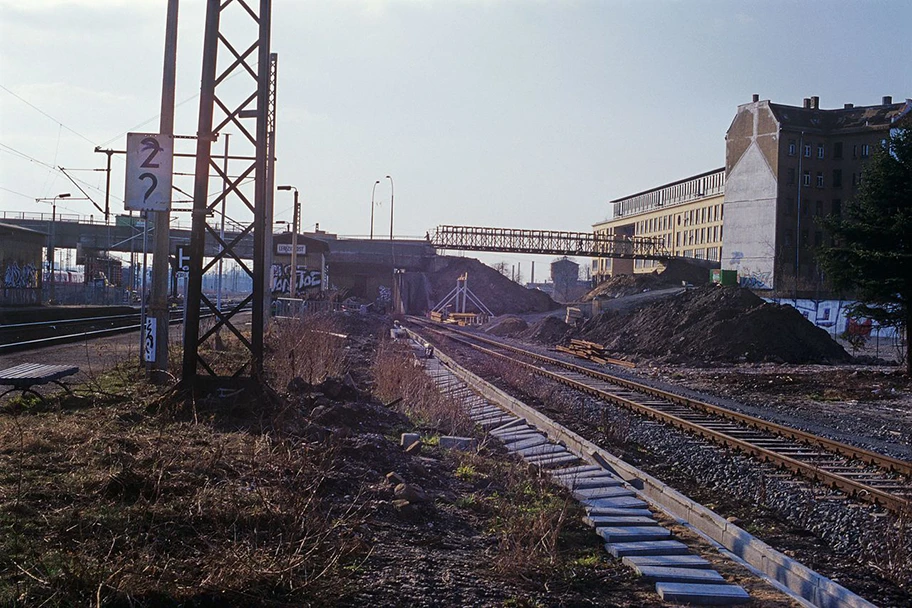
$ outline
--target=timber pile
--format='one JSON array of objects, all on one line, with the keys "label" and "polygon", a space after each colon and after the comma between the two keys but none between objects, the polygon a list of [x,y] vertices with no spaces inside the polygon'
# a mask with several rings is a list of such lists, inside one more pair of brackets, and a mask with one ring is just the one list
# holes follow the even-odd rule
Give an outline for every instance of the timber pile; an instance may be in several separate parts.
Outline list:
[{"label": "timber pile", "polygon": [[635,367],[635,364],[627,361],[611,358],[605,354],[605,346],[597,343],[583,340],[571,339],[568,345],[556,345],[555,350],[589,360],[602,365],[611,364],[631,368]]}]

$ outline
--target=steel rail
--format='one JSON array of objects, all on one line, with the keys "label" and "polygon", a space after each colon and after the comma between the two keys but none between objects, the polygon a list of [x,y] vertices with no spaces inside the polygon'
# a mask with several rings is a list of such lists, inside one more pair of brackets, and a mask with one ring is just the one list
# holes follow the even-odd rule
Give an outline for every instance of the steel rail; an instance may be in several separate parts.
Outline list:
[{"label": "steel rail", "polygon": [[[449,335],[421,319],[420,324],[428,329],[489,355],[521,365],[538,374],[577,390],[608,401],[708,439],[720,444],[737,449],[765,462],[770,462],[842,491],[851,496],[878,504],[892,511],[902,511],[912,508],[912,502],[883,490],[824,469],[817,465],[805,462],[685,419],[681,417],[590,385],[579,380],[520,361],[508,355],[472,343],[471,339],[487,343],[594,378],[643,392],[648,389],[649,394],[669,400],[667,396],[675,397],[674,403],[689,405],[691,401],[731,414],[728,419],[740,422],[737,413],[634,382],[618,378],[514,347],[449,328],[451,332],[461,334],[469,338]],[[912,464],[864,450],[859,450],[872,455],[912,466]],[[788,427],[767,423],[771,425],[818,439],[823,439]],[[855,450],[852,446],[826,439],[827,442]],[[760,420],[747,415],[746,420]]]},{"label": "steel rail", "polygon": [[[539,361],[557,366],[676,403],[794,440],[803,442],[835,452],[845,457],[862,461],[902,475],[912,476],[912,462],[902,460],[820,436],[702,401],[677,394],[631,380],[581,366],[463,331],[452,328],[446,329],[467,336],[474,340],[506,349]],[[419,320],[425,324],[430,323],[423,319]]]}]

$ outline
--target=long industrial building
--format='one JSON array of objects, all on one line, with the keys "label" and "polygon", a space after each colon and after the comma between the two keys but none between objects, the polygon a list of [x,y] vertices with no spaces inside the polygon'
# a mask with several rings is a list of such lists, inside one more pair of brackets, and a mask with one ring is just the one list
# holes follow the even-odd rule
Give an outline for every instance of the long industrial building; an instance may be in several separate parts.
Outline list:
[{"label": "long industrial building", "polygon": [[[754,96],[752,102],[739,106],[726,135],[725,167],[610,201],[609,218],[592,226],[595,232],[618,237],[650,236],[662,238],[672,255],[717,261],[723,269],[737,270],[740,284],[768,292],[810,293],[819,290],[823,279],[814,259],[814,251],[829,241],[821,222],[825,215],[842,213],[843,205],[852,200],[862,180],[864,164],[878,146],[884,145],[892,127],[907,126],[912,118],[912,100],[894,104],[891,97],[883,97],[880,105],[857,107],[849,103],[838,109],[821,109],[817,97],[806,98],[801,107],[779,104]],[[660,268],[661,262],[646,260],[593,260],[593,276],[599,281],[618,274],[651,272]]]}]

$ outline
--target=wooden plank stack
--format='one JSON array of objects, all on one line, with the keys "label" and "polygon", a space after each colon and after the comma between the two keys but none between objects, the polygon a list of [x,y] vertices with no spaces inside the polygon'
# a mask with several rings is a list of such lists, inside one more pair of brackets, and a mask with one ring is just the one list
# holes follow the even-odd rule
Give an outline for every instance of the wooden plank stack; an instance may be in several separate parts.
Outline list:
[{"label": "wooden plank stack", "polygon": [[571,339],[569,345],[559,345],[555,347],[555,350],[589,360],[602,365],[609,364],[617,365],[629,368],[636,367],[633,363],[626,361],[612,358],[606,355],[604,345],[583,340]]}]

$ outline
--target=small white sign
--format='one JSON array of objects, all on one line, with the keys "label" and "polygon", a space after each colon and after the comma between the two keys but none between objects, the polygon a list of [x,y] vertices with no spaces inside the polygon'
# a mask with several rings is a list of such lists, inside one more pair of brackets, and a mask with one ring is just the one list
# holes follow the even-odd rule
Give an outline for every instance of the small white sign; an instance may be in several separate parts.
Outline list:
[{"label": "small white sign", "polygon": [[[277,254],[286,254],[290,255],[292,251],[292,245],[289,243],[280,243],[276,245],[277,249]],[[297,244],[297,255],[306,255],[306,245],[302,244]]]},{"label": "small white sign", "polygon": [[178,246],[176,252],[175,256],[176,260],[176,266],[178,271],[187,272],[190,270],[189,264],[190,260],[189,250],[185,250],[184,246]]},{"label": "small white sign", "polygon": [[156,319],[153,317],[146,317],[143,329],[143,360],[147,362],[155,362],[156,356]]},{"label": "small white sign", "polygon": [[171,202],[173,154],[173,136],[160,134],[138,133],[128,133],[125,186],[125,208],[129,210],[160,211],[170,210]]}]

